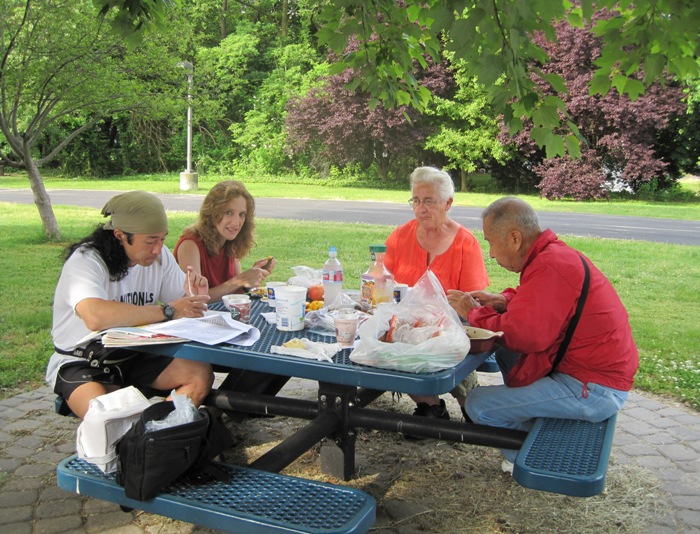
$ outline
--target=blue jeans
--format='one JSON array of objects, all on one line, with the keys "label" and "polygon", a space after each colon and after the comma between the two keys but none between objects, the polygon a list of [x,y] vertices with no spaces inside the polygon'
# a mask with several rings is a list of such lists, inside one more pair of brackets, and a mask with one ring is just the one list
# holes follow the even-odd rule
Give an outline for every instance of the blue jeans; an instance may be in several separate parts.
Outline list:
[{"label": "blue jeans", "polygon": [[[543,417],[584,420],[591,422],[603,421],[617,412],[627,398],[628,392],[622,391],[592,383],[584,384],[571,376],[556,372],[527,386],[521,387],[496,386],[478,387],[469,392],[465,406],[467,413],[474,423],[483,425],[527,431],[531,430],[535,417]],[[517,354],[501,349],[496,352],[496,359],[504,377],[515,362]],[[513,463],[518,450],[501,450],[506,458]]]}]

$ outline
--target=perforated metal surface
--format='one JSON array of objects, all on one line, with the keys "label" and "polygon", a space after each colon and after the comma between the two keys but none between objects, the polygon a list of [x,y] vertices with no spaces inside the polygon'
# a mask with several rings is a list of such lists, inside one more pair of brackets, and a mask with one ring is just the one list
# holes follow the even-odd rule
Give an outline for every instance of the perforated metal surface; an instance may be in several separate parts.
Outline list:
[{"label": "perforated metal surface", "polygon": [[[326,336],[311,332],[309,330],[297,331],[281,331],[274,327],[269,327],[267,322],[261,313],[275,311],[260,299],[254,299],[251,304],[251,315],[250,324],[255,326],[261,331],[261,337],[252,347],[244,347],[236,346],[236,351],[247,353],[270,353],[270,346],[279,346],[293,338],[301,337],[305,337],[312,341],[331,343],[335,342],[335,336]],[[351,349],[343,349],[336,354],[333,359],[335,363],[346,365],[356,365],[348,359]],[[209,309],[217,311],[223,311],[226,309],[220,301],[212,304]]]},{"label": "perforated metal surface", "polygon": [[614,432],[616,415],[607,420],[599,423],[575,420],[544,418],[538,418],[518,454],[514,463],[513,478],[525,487],[569,495],[584,497],[595,495],[603,491],[605,486],[605,479]]},{"label": "perforated metal surface", "polygon": [[[578,476],[589,476],[595,472],[598,467],[599,459],[604,437],[605,424],[557,419],[546,419],[530,446],[524,464],[530,467],[563,473]],[[548,446],[552,443],[556,443],[556,447]]]},{"label": "perforated metal surface", "polygon": [[[271,345],[280,345],[295,337],[306,337],[314,341],[335,343],[335,335],[320,335],[306,330],[291,332],[277,330],[275,325],[267,323],[260,313],[274,311],[264,302],[253,300],[251,308],[251,323],[259,329],[261,338],[249,347],[227,344],[211,346],[192,343],[144,346],[143,351],[181,358],[204,361],[218,366],[239,368],[254,371],[275,373],[342,385],[386,391],[394,391],[418,395],[437,395],[450,391],[487,358],[489,353],[469,355],[454,367],[430,373],[414,373],[390,370],[355,363],[349,360],[351,349],[340,350],[333,358],[333,363],[270,353]],[[222,310],[222,306],[218,303],[211,305],[212,310]]]},{"label": "perforated metal surface", "polygon": [[59,486],[82,494],[113,501],[125,505],[227,531],[236,531],[232,518],[255,523],[257,529],[263,523],[269,527],[264,532],[306,532],[315,533],[366,532],[374,521],[374,499],[359,490],[240,467],[218,464],[232,475],[229,482],[210,482],[201,486],[181,481],[173,484],[152,501],[140,502],[126,498],[121,487],[116,484],[114,475],[106,475],[93,465],[74,456],[61,462],[58,471]]}]

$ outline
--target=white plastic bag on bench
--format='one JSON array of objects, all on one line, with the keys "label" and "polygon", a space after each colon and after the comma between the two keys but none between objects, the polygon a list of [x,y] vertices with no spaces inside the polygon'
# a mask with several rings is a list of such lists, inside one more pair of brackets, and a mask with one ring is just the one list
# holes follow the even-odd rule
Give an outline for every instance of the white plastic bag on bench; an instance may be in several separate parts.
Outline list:
[{"label": "white plastic bag on bench", "polygon": [[415,285],[408,295],[397,304],[379,305],[375,312],[359,329],[360,341],[349,357],[352,362],[378,367],[417,373],[432,372],[455,366],[464,359],[470,349],[470,343],[458,315],[450,305],[439,281],[429,269]]},{"label": "white plastic bag on bench", "polygon": [[115,448],[115,444],[131,427],[141,414],[151,403],[136,387],[130,386],[97,397],[90,401],[89,408],[83,420],[77,429],[76,448],[79,457],[95,465],[106,473],[115,472],[117,467],[117,456]]}]

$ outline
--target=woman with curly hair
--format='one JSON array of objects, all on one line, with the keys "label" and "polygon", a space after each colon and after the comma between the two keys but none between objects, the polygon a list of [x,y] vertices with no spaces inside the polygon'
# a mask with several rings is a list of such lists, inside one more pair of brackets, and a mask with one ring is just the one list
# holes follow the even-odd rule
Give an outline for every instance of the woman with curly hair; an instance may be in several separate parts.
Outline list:
[{"label": "woman with curly hair", "polygon": [[209,282],[209,293],[212,302],[219,301],[223,295],[240,292],[263,285],[265,279],[273,270],[275,263],[274,259],[266,258],[256,261],[250,269],[243,271],[240,262],[250,251],[255,244],[254,233],[255,224],[254,219],[255,203],[253,198],[241,182],[233,180],[218,182],[206,196],[201,206],[198,221],[184,230],[174,249],[174,254],[180,266],[184,271],[189,265],[196,272],[207,278]]},{"label": "woman with curly hair", "polygon": [[[203,201],[197,222],[184,230],[174,249],[174,255],[183,271],[189,268],[206,277],[209,282],[209,295],[212,301],[220,301],[222,296],[263,285],[265,279],[273,270],[275,263],[273,258],[264,258],[255,262],[250,269],[243,271],[240,262],[255,244],[254,235],[254,219],[255,203],[253,198],[240,181],[230,180],[220,182],[213,186]],[[276,395],[289,379],[289,377],[267,373],[231,368],[223,368],[215,366],[214,370],[229,373],[220,385],[220,389],[269,395]],[[241,421],[248,415],[241,412],[227,411],[228,415],[235,421]]]}]

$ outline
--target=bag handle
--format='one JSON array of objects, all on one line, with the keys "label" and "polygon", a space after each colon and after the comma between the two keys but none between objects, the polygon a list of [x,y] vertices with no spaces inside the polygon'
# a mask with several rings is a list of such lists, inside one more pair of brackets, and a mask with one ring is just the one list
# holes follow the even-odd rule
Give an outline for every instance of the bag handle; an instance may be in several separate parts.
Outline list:
[{"label": "bag handle", "polygon": [[577,305],[575,313],[568,326],[565,337],[560,346],[555,359],[553,363],[552,368],[549,374],[550,375],[554,372],[566,353],[567,349],[577,325],[586,301],[589,288],[590,278],[590,273],[589,268],[583,256],[579,254],[582,263],[584,268],[584,278],[581,293]]}]

